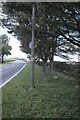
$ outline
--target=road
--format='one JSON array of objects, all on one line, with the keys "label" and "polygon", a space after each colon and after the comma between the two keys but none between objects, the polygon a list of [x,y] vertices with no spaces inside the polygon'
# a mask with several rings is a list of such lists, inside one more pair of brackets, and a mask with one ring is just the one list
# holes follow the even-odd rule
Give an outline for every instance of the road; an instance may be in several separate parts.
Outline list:
[{"label": "road", "polygon": [[22,61],[16,61],[16,62],[9,64],[4,65],[0,65],[0,88],[4,86],[6,84],[14,77],[25,67],[26,63]]}]

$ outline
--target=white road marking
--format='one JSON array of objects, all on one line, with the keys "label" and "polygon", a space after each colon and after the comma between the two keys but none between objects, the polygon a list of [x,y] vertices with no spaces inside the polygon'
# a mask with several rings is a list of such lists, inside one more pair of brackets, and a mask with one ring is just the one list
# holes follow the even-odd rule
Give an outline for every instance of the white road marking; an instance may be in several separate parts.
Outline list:
[{"label": "white road marking", "polygon": [[26,62],[25,65],[13,76],[4,83],[1,85],[0,84],[0,88],[2,88],[4,86],[12,79],[16,76],[18,75],[16,74],[19,74],[26,65]]}]

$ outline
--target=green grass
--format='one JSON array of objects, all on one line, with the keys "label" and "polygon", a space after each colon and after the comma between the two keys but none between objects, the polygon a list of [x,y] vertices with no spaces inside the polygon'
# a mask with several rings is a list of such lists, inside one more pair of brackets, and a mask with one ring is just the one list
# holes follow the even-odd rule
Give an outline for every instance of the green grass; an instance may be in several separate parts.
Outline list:
[{"label": "green grass", "polygon": [[46,75],[42,72],[42,68],[40,66],[36,65],[35,68],[35,87],[34,89],[30,89],[29,87],[30,79],[30,64],[27,63],[27,66],[12,80],[2,89],[3,94],[2,95],[2,110],[3,110],[2,114],[3,118],[78,118],[78,87],[75,83],[75,79],[71,78],[60,73],[56,72],[49,73]]}]

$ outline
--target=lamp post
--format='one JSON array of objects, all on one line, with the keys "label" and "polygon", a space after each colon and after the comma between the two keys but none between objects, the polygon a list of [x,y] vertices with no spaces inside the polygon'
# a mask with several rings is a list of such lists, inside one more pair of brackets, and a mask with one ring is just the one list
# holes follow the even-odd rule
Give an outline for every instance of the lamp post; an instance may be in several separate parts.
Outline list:
[{"label": "lamp post", "polygon": [[34,88],[34,61],[35,63],[34,54],[34,50],[35,46],[34,48],[35,44],[35,4],[33,4],[32,9],[32,40],[31,44],[32,42],[31,49],[31,77],[30,88]]}]

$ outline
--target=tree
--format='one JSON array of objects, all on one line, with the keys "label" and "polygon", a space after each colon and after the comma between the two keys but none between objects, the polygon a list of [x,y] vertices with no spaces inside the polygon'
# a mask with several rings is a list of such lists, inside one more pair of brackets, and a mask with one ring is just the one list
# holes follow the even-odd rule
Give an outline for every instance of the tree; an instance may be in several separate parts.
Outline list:
[{"label": "tree", "polygon": [[[76,33],[79,33],[79,17],[75,17],[79,15],[79,4],[77,3],[73,4],[75,3],[36,3],[36,31],[35,48],[35,52],[36,58],[41,59],[46,63],[48,59],[52,62],[53,62],[53,56],[56,55],[61,56],[59,57],[67,58],[67,54],[65,53],[74,53],[76,49],[77,48],[75,47],[80,45],[80,41],[79,40],[75,40],[79,38],[78,35],[76,37]],[[9,28],[9,33],[15,33],[15,34],[21,42],[21,50],[27,53],[30,53],[29,44],[29,43],[31,40],[31,32],[32,26],[31,28],[32,22],[32,4],[34,3],[13,3],[9,2],[4,4],[3,9],[4,13],[8,16],[7,19],[3,20],[3,24]],[[73,14],[74,13],[76,14]],[[64,53],[66,54],[63,54]]]},{"label": "tree", "polygon": [[[36,15],[38,16],[37,23],[38,29],[36,34],[38,35],[37,40],[38,46],[36,47],[38,47],[36,51],[37,52],[39,53],[39,57],[41,56],[43,60],[44,58],[46,62],[49,58],[51,65],[50,63],[50,67],[54,67],[52,66],[53,62],[53,59],[54,55],[57,55],[66,59],[68,59],[68,55],[66,54],[72,54],[76,52],[74,51],[78,51],[79,42],[79,40],[77,44],[75,43],[76,39],[72,40],[74,41],[67,40],[64,36],[66,36],[66,32],[63,37],[61,33],[60,34],[60,30],[62,32],[59,28],[59,27],[64,28],[61,30],[65,29],[65,24],[60,20],[59,15],[58,13],[60,13],[60,16],[61,14],[62,16],[64,11],[60,12],[62,13],[59,12],[60,11],[59,7],[63,6],[63,4],[57,3],[54,4],[50,3],[46,4],[48,3],[44,3],[40,5],[39,5],[38,9],[40,10],[36,13],[40,15]],[[68,37],[70,40],[71,38],[69,38],[70,35]],[[73,21],[71,24],[73,25]],[[70,17],[72,18],[71,15]],[[66,24],[66,19],[65,22]],[[76,34],[75,36],[77,37]],[[56,9],[57,7],[57,11]],[[74,45],[78,45],[76,46]],[[64,16],[65,18],[65,15]],[[70,20],[69,21],[70,23]],[[69,29],[70,31],[70,28]],[[75,44],[72,44],[73,43]]]},{"label": "tree", "polygon": [[0,43],[1,47],[0,48],[1,50],[0,55],[2,60],[2,64],[4,61],[4,55],[11,55],[10,51],[12,50],[11,46],[9,44],[8,38],[5,34],[1,36],[0,37]]},{"label": "tree", "polygon": [[46,13],[47,11],[48,13],[48,8],[52,8],[49,10],[50,13],[53,9],[53,13],[54,15],[56,20],[57,30],[61,35],[63,37],[68,41],[69,41],[75,45],[78,45],[76,46],[80,47],[80,2],[76,2],[78,3],[63,3],[47,4],[47,6]]}]

